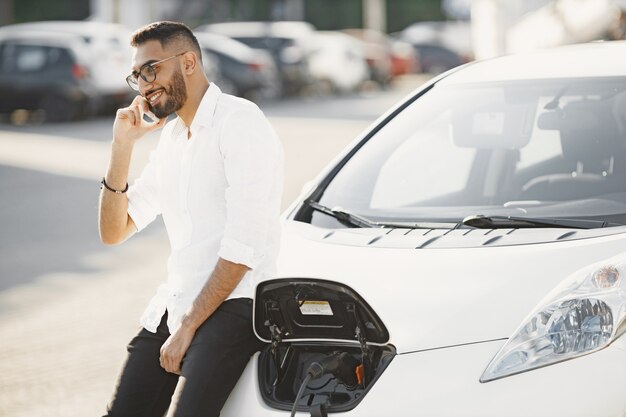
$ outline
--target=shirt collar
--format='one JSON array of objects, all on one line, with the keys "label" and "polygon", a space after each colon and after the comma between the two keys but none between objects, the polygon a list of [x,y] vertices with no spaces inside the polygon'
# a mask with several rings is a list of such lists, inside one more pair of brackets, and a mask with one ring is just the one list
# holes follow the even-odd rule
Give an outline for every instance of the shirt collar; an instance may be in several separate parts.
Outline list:
[{"label": "shirt collar", "polygon": [[191,125],[192,129],[197,126],[211,127],[213,121],[218,99],[221,94],[221,90],[214,84],[210,83],[209,87],[205,93],[197,110]]},{"label": "shirt collar", "polygon": [[[222,93],[218,86],[210,82],[209,87],[205,93],[200,103],[189,128],[192,132],[192,135],[200,126],[207,127],[211,127],[213,121],[218,99]],[[186,127],[182,119],[178,116],[174,131],[185,129],[186,131]]]}]

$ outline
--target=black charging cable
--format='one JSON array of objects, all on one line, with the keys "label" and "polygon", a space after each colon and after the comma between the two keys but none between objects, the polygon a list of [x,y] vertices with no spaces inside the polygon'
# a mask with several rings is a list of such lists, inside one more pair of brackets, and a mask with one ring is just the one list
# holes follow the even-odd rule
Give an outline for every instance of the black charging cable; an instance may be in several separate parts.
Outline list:
[{"label": "black charging cable", "polygon": [[293,405],[291,413],[291,417],[294,417],[296,412],[297,406],[300,401],[305,388],[312,378],[312,374],[307,371],[307,374],[300,387]]},{"label": "black charging cable", "polygon": [[358,379],[356,375],[356,369],[359,363],[356,359],[346,352],[337,352],[317,362],[312,362],[307,369],[306,376],[299,389],[291,411],[291,417],[295,416],[297,406],[300,401],[307,384],[312,380],[319,378],[327,373],[331,373],[349,389],[354,388],[358,385]]}]

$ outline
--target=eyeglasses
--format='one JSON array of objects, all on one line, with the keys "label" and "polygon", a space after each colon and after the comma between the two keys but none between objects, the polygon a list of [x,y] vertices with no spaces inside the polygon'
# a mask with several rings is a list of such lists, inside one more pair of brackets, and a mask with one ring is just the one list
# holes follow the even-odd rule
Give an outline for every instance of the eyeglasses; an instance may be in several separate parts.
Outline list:
[{"label": "eyeglasses", "polygon": [[145,81],[149,83],[156,81],[156,71],[155,67],[169,60],[178,57],[188,52],[186,51],[175,55],[156,62],[145,64],[141,67],[138,72],[134,71],[126,77],[126,81],[130,88],[136,91],[139,91],[138,81],[138,77],[140,77]]}]

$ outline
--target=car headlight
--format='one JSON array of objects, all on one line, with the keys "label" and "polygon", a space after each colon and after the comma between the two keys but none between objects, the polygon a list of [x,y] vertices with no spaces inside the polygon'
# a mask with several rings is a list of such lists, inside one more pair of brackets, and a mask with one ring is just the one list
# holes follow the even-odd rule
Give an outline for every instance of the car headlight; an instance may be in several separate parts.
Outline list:
[{"label": "car headlight", "polygon": [[480,378],[482,383],[564,361],[597,351],[607,346],[622,333],[626,317],[626,257],[620,255],[574,273],[560,285],[540,303],[538,308],[533,311],[505,344],[490,363]]}]

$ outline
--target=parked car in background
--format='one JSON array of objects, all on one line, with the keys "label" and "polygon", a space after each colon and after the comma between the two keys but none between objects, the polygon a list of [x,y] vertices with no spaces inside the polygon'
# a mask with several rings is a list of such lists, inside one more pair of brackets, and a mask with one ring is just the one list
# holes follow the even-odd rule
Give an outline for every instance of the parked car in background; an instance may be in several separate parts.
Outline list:
[{"label": "parked car in background", "polygon": [[340,32],[326,31],[319,31],[314,34],[312,52],[310,58],[310,70],[317,83],[323,90],[333,92],[348,92],[358,90],[368,78],[368,68],[362,45],[359,41],[350,36]]},{"label": "parked car in background", "polygon": [[419,60],[421,72],[437,75],[467,62],[460,55],[442,45],[417,43],[412,45]]},{"label": "parked car in background", "polygon": [[365,53],[366,59],[369,69],[369,79],[377,83],[382,86],[387,86],[393,77],[392,47],[390,38],[385,34],[378,31],[366,29],[344,29],[342,32],[354,37],[362,43]]},{"label": "parked car in background", "polygon": [[471,29],[469,22],[453,22],[443,21],[441,22],[420,22],[412,24],[397,34],[397,38],[413,45],[419,61],[421,71],[425,73],[438,74],[472,60],[473,56]]},{"label": "parked car in background", "polygon": [[626,408],[626,109],[626,72],[618,57],[626,56],[626,42],[610,42],[571,46],[468,64],[427,82],[374,123],[309,184],[285,214],[277,274],[257,284],[254,306],[254,331],[268,345],[251,360],[222,412],[223,416],[281,417],[297,410],[299,415],[383,416],[528,417],[622,417]]},{"label": "parked car in background", "polygon": [[98,112],[110,112],[122,105],[126,105],[133,96],[124,79],[128,75],[132,54],[132,49],[129,44],[131,32],[121,25],[108,23],[85,21],[42,21],[5,26],[0,28],[0,34],[12,34],[41,32],[42,37],[46,33],[61,33],[74,36],[83,42],[86,58],[85,66],[87,70],[87,76],[95,86],[98,98]]},{"label": "parked car in background", "polygon": [[410,43],[397,39],[391,38],[391,47],[392,77],[396,77],[402,75],[422,72],[421,65],[416,51]]},{"label": "parked car in background", "polygon": [[90,54],[83,41],[74,36],[60,33],[30,32],[22,31],[18,33],[1,31],[0,36],[0,114],[9,114],[16,110],[42,110],[46,120],[53,121],[72,120],[92,114],[100,107],[100,92],[90,73]]},{"label": "parked car in background", "polygon": [[304,22],[230,22],[198,26],[197,32],[206,31],[223,35],[230,37],[247,45],[252,48],[264,50],[270,53],[279,71],[281,79],[281,89],[283,94],[288,95],[298,94],[312,86],[313,80],[310,73],[309,62],[312,37],[315,29],[311,24]]},{"label": "parked car in background", "polygon": [[205,32],[195,32],[204,55],[208,55],[218,66],[219,73],[215,78],[208,77],[213,81],[226,93],[242,96],[255,101],[275,98],[280,95],[280,79],[275,65],[270,55],[264,51],[251,48],[240,42],[226,36]]}]

